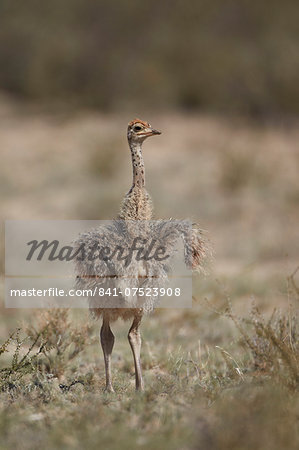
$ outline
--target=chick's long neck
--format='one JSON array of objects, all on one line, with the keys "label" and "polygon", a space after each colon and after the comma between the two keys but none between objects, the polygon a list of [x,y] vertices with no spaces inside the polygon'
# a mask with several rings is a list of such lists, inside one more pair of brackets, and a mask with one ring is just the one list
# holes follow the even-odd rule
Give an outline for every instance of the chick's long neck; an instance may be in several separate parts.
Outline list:
[{"label": "chick's long neck", "polygon": [[133,176],[133,186],[142,187],[145,185],[145,173],[143,157],[142,152],[142,144],[138,142],[135,142],[129,141],[129,145],[131,153],[132,160]]},{"label": "chick's long neck", "polygon": [[144,163],[142,153],[142,143],[129,141],[130,150],[131,152],[133,172],[133,181],[131,189],[125,197],[121,206],[119,217],[126,220],[150,220],[152,217],[152,202],[150,197],[145,188],[145,174]]}]

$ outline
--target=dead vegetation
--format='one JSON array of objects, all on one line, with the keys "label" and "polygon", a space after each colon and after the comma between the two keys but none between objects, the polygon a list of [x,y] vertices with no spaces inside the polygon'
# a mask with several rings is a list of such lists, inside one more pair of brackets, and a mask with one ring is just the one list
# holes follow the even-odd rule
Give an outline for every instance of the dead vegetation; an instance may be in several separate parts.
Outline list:
[{"label": "dead vegetation", "polygon": [[[296,309],[292,306],[285,312],[275,310],[267,319],[253,303],[249,316],[237,317],[226,295],[226,307],[219,309],[208,302],[203,310],[214,312],[214,319],[209,321],[210,326],[225,328],[223,321],[233,323],[234,330],[229,341],[221,345],[194,346],[192,320],[197,317],[197,306],[190,317],[190,331],[186,331],[191,346],[180,345],[180,333],[176,323],[167,326],[168,316],[162,313],[148,331],[152,337],[145,347],[144,363],[147,388],[143,394],[135,394],[133,384],[127,384],[126,369],[128,353],[122,361],[117,354],[113,374],[116,394],[103,394],[103,366],[99,372],[87,362],[98,349],[93,337],[95,331],[92,324],[75,324],[68,310],[45,311],[37,314],[23,333],[19,328],[1,345],[0,362],[4,365],[0,372],[2,404],[0,415],[0,428],[5,431],[6,448],[12,448],[17,442],[13,430],[17,429],[23,436],[22,448],[36,448],[23,427],[28,426],[34,431],[37,441],[47,442],[46,448],[77,448],[82,445],[86,448],[94,448],[98,445],[106,445],[110,448],[152,448],[157,445],[161,448],[265,449],[295,448],[299,445],[298,426],[298,389],[299,385],[298,344],[298,319]],[[157,321],[165,323],[169,333],[162,342],[157,332]],[[291,304],[296,301],[296,286],[289,291]],[[133,369],[128,365],[127,370],[133,378]],[[189,318],[184,315],[184,327]]]}]

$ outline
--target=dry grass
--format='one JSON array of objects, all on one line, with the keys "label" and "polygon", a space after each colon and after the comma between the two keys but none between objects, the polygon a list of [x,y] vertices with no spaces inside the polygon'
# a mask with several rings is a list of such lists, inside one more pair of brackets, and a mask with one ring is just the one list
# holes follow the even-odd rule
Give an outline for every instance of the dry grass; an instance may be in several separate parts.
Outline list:
[{"label": "dry grass", "polygon": [[[201,345],[193,339],[198,329],[189,321],[190,331],[183,335],[175,322],[163,313],[150,324],[145,324],[145,328],[152,337],[144,347],[143,362],[146,380],[146,390],[142,394],[134,392],[132,363],[128,348],[116,349],[113,360],[113,375],[116,394],[104,394],[103,366],[97,367],[99,344],[88,338],[82,320],[82,330],[70,322],[68,312],[64,310],[47,312],[32,320],[24,340],[20,340],[19,332],[2,346],[2,351],[14,344],[10,363],[0,373],[3,401],[0,414],[0,427],[6,448],[37,448],[42,442],[45,448],[94,448],[105,445],[109,448],[185,448],[249,448],[297,448],[299,443],[298,428],[298,339],[296,327],[297,319],[291,310],[267,321],[254,306],[249,317],[240,319],[229,309],[223,312],[217,311],[216,318],[209,320],[210,327],[219,326],[224,331],[230,319],[235,325],[234,337],[220,345]],[[182,328],[188,326],[188,317],[180,318]],[[121,335],[126,328],[116,327]],[[75,339],[79,345],[72,351]],[[168,334],[161,339],[165,328]],[[196,307],[193,315],[200,313]]]}]

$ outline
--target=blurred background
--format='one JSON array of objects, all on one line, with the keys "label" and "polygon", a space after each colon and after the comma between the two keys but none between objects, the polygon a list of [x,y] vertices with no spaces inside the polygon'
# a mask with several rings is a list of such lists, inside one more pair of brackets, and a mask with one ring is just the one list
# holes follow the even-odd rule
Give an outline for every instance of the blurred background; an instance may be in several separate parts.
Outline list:
[{"label": "blurred background", "polygon": [[241,113],[253,117],[297,114],[299,110],[299,90],[298,81],[299,63],[298,48],[299,34],[298,30],[299,12],[297,5],[291,0],[270,2],[229,0],[224,3],[220,0],[158,1],[142,2],[135,0],[119,1],[67,0],[44,3],[36,0],[16,1],[2,0],[0,8],[0,85],[3,90],[23,100],[40,102],[67,103],[70,108],[92,107],[102,111],[119,111],[133,106],[139,108],[199,110],[220,113]]}]

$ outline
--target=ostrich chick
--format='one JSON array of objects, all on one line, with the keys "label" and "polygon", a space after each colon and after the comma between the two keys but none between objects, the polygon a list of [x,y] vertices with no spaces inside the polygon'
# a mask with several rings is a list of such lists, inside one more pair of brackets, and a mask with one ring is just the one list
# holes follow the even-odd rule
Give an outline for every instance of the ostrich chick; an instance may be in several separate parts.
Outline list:
[{"label": "ostrich chick", "polygon": [[[120,210],[119,219],[124,220],[151,220],[153,212],[152,200],[145,188],[145,171],[142,150],[142,144],[150,136],[160,135],[161,132],[151,127],[150,123],[137,119],[135,119],[128,124],[127,137],[131,153],[133,173],[132,187],[124,198]],[[125,310],[119,309],[113,309],[113,311],[105,310],[103,314],[103,323],[100,334],[105,363],[106,377],[106,390],[113,391],[111,380],[110,362],[112,349],[114,344],[114,336],[110,327],[110,319],[114,320],[119,316],[128,319],[133,315],[133,322],[128,334],[128,338],[133,354],[135,369],[135,382],[136,390],[144,390],[144,384],[142,374],[140,358],[141,344],[140,326],[143,310],[138,308]]]},{"label": "ostrich chick", "polygon": [[[100,243],[104,246],[109,247],[114,243],[123,242],[121,237],[130,235],[131,224],[138,224],[138,221],[151,221],[153,214],[152,201],[145,187],[145,172],[142,151],[142,144],[150,136],[161,135],[160,131],[152,128],[150,124],[139,119],[135,119],[128,124],[127,136],[132,158],[133,176],[132,187],[124,197],[117,220],[112,225],[88,232],[80,236],[76,243],[78,247],[83,244],[90,248]],[[143,390],[144,386],[140,362],[141,338],[139,328],[145,308],[133,302],[129,308],[124,297],[121,301],[120,307],[112,307],[111,297],[102,300],[100,306],[94,298],[89,298],[89,305],[95,317],[102,317],[103,321],[100,333],[100,340],[104,356],[106,379],[106,388],[107,392],[113,392],[111,377],[111,356],[114,344],[114,336],[109,324],[120,318],[133,321],[128,334],[128,338],[133,354],[135,369],[135,378],[136,390]],[[153,227],[155,235],[160,236],[163,243],[167,244],[169,248],[173,248],[172,236],[177,235],[182,238],[185,246],[186,264],[191,268],[197,270],[202,269],[202,262],[205,256],[205,244],[199,228],[193,226],[190,240],[184,227],[180,225],[174,225],[171,220],[167,222],[157,221],[154,226],[149,223],[149,227]],[[117,275],[110,282],[119,287],[121,277],[126,278],[137,286],[154,286],[158,279],[165,280],[167,275],[164,265],[156,263],[146,262],[144,273],[140,273],[140,265],[132,263],[128,269],[114,266]],[[93,288],[103,282],[107,273],[105,261],[87,262],[77,261],[77,286],[81,288]],[[106,301],[105,308],[102,304]]]}]

